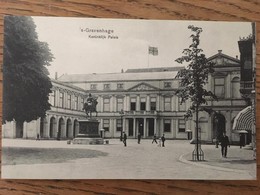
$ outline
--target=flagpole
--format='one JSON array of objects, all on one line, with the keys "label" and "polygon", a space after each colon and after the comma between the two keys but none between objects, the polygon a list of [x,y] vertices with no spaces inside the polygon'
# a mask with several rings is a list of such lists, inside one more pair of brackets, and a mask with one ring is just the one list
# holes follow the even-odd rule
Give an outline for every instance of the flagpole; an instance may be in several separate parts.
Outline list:
[{"label": "flagpole", "polygon": [[149,57],[150,53],[149,52],[150,46],[148,44],[148,69],[149,67]]}]

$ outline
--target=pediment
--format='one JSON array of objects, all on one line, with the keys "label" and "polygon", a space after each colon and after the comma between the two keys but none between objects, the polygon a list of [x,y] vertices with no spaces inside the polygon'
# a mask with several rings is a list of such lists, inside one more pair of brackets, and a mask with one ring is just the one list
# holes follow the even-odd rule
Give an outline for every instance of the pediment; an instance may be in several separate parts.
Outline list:
[{"label": "pediment", "polygon": [[240,60],[224,54],[220,53],[221,54],[217,54],[209,58],[208,57],[208,61],[214,62],[217,66],[220,65],[240,65]]},{"label": "pediment", "polygon": [[147,91],[158,90],[158,88],[146,83],[141,83],[139,84],[134,86],[128,89],[128,91]]}]

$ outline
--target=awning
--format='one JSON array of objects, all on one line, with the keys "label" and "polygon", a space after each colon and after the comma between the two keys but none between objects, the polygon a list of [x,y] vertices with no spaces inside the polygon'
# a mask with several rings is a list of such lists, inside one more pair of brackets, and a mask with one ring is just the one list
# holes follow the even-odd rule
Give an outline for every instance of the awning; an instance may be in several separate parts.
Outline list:
[{"label": "awning", "polygon": [[252,107],[250,106],[248,106],[238,113],[239,114],[235,117],[232,129],[236,131],[243,130],[247,130],[251,131],[252,129],[252,121],[253,123],[252,116]]}]

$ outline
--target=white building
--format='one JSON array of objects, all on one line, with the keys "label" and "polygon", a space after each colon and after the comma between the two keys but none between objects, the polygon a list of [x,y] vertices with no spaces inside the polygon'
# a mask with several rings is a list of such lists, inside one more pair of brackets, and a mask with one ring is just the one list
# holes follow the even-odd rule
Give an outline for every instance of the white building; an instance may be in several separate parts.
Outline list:
[{"label": "white building", "polygon": [[[193,119],[185,121],[183,116],[189,106],[188,102],[182,105],[179,103],[180,99],[175,95],[175,91],[179,88],[179,80],[174,78],[180,68],[176,67],[169,68],[156,68],[130,69],[121,73],[97,74],[64,75],[57,79],[52,81],[53,85],[52,92],[50,95],[51,110],[47,111],[46,118],[24,124],[23,132],[16,132],[15,122],[4,124],[3,137],[9,137],[16,138],[20,134],[24,138],[34,138],[39,134],[41,138],[49,139],[53,138],[70,139],[76,136],[79,128],[78,121],[86,116],[82,109],[84,101],[90,92],[98,101],[97,110],[98,114],[96,118],[100,121],[99,129],[105,129],[105,138],[113,138],[121,136],[121,129],[126,132],[129,138],[136,138],[139,131],[143,138],[151,138],[156,133],[159,137],[164,133],[166,138],[171,139],[187,139],[187,129],[192,130],[194,136],[195,126]],[[213,92],[219,97],[218,101],[209,101],[207,107],[213,108],[214,112],[210,115],[205,112],[200,112],[199,119],[199,123],[201,131],[201,139],[206,142],[211,142],[215,139],[217,134],[226,131],[229,136],[231,141],[235,142],[239,140],[238,134],[232,132],[232,121],[239,111],[245,107],[245,102],[242,98],[239,91],[240,85],[240,62],[238,59],[225,55],[220,50],[217,54],[207,59],[216,63],[215,72],[210,77],[206,87]]]}]

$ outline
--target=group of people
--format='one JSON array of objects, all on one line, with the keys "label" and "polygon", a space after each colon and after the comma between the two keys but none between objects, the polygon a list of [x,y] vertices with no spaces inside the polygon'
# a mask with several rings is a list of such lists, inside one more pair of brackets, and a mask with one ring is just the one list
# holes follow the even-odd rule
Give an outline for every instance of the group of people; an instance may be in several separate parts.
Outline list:
[{"label": "group of people", "polygon": [[[164,145],[166,139],[165,138],[164,133],[159,140],[159,145],[160,147],[162,142],[162,147],[165,147],[165,143]],[[127,145],[127,141],[126,143],[127,137],[127,136],[125,132],[123,132],[122,141],[123,141],[125,148]],[[152,145],[155,141],[156,144],[158,144],[157,139],[157,137],[155,133],[153,138]],[[138,140],[138,144],[140,144],[141,140],[141,135],[139,132],[137,138]]]}]

